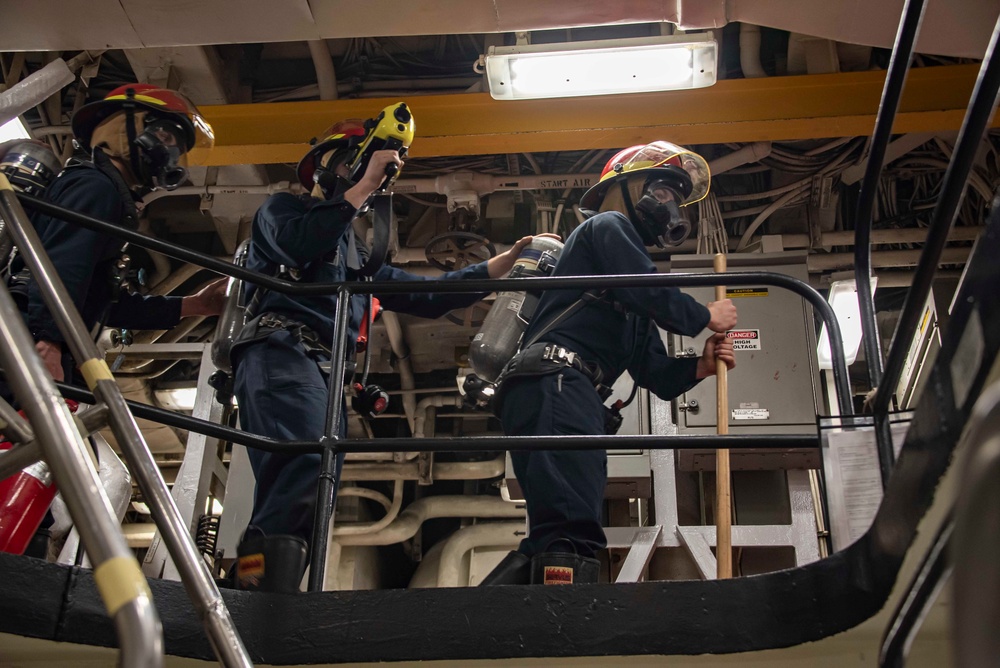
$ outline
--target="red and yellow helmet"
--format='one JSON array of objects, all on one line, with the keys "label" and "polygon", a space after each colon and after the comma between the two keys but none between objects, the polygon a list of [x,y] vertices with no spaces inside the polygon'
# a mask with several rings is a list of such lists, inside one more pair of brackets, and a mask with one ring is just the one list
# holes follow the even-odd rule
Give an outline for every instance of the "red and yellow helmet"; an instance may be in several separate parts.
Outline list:
[{"label": "red and yellow helmet", "polygon": [[[332,124],[322,135],[323,139],[318,141],[314,140],[313,146],[310,150],[299,162],[296,170],[299,181],[307,190],[311,190],[315,184],[314,175],[324,155],[332,150],[346,149],[352,147],[352,138],[363,138],[366,133],[363,120],[357,119],[349,119]],[[353,143],[361,143],[359,139]]]},{"label": "red and yellow helmet", "polygon": [[123,85],[111,91],[104,99],[84,105],[72,117],[72,129],[76,138],[85,149],[91,150],[90,141],[94,131],[100,123],[112,115],[124,109],[131,103],[138,109],[150,111],[178,122],[185,132],[185,151],[189,151],[193,148],[211,148],[214,141],[214,135],[211,127],[191,101],[176,91],[149,84],[136,83]]},{"label": "red and yellow helmet", "polygon": [[583,209],[598,210],[610,186],[624,178],[640,173],[648,177],[658,175],[676,184],[679,193],[683,198],[681,205],[688,205],[701,200],[708,194],[710,183],[710,170],[705,160],[699,155],[666,141],[655,141],[648,144],[632,146],[617,153],[606,164],[598,183],[591,187],[581,198],[580,205]]}]

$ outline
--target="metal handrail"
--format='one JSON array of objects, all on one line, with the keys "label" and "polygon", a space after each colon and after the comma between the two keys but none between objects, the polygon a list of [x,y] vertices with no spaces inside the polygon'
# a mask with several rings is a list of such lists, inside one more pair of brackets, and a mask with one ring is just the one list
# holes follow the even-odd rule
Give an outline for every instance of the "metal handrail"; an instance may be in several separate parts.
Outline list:
[{"label": "metal handrail", "polygon": [[888,144],[891,138],[892,128],[899,106],[906,77],[925,8],[925,0],[907,0],[901,16],[886,77],[870,145],[867,165],[860,189],[855,219],[855,274],[870,387],[878,387],[882,374],[882,356],[870,283],[871,261],[871,237],[873,208]]},{"label": "metal handrail", "polygon": [[[619,276],[544,277],[509,279],[438,280],[430,284],[426,281],[348,282],[302,284],[273,277],[119,227],[93,217],[79,214],[23,194],[20,198],[29,206],[49,215],[56,216],[89,229],[116,236],[136,245],[231,276],[252,282],[260,287],[282,293],[299,295],[338,294],[336,326],[331,348],[335,353],[331,361],[330,381],[325,434],[320,442],[323,456],[317,491],[317,506],[312,539],[309,590],[320,590],[324,577],[329,524],[333,513],[337,454],[344,452],[339,434],[343,385],[339,381],[344,372],[347,328],[347,304],[352,294],[470,293],[512,290],[588,289],[598,284],[603,288],[739,285],[769,285],[793,291],[811,303],[829,331],[837,403],[841,414],[853,414],[841,330],[832,307],[816,290],[801,280],[773,272],[736,272],[724,274],[646,274]],[[380,451],[386,451],[384,441]]]},{"label": "metal handrail", "polygon": [[537,277],[510,279],[479,279],[424,281],[299,283],[256,272],[162,240],[149,237],[93,217],[84,215],[24,194],[17,194],[21,201],[32,209],[80,225],[85,228],[115,236],[136,245],[222,274],[251,282],[260,287],[283,294],[300,295],[329,295],[345,289],[354,294],[469,293],[479,292],[571,289],[586,290],[597,284],[606,289],[637,287],[693,287],[723,285],[768,285],[789,290],[798,294],[809,302],[817,312],[829,332],[836,393],[840,412],[845,415],[853,413],[850,397],[850,385],[844,356],[841,330],[832,307],[815,289],[799,279],[773,272],[732,272],[724,275],[675,273],[671,274],[642,274],[611,276]]},{"label": "metal handrail", "polygon": [[[9,183],[0,176],[0,213],[36,283],[71,352],[96,399],[108,407],[110,424],[134,477],[145,495],[155,521],[180,572],[185,587],[202,621],[217,656],[225,666],[253,666],[213,579],[173,501],[172,497],[112,374],[103,360],[69,294]],[[37,362],[32,368],[37,375],[48,376],[37,355],[30,355]],[[16,364],[4,364],[9,376],[16,379],[20,373]],[[16,307],[6,320],[15,320],[24,326]],[[115,524],[109,531],[121,540],[120,528]],[[110,528],[102,526],[98,534],[105,535]],[[74,435],[79,438],[75,425],[70,421]],[[46,456],[50,465],[56,464],[51,456]],[[58,395],[52,387],[51,396],[58,399]]]},{"label": "metal handrail", "polygon": [[[874,389],[882,385],[882,350],[875,316],[874,299],[871,289],[871,237],[873,204],[879,185],[885,154],[900,101],[904,84],[925,8],[924,0],[907,0],[899,24],[872,137],[868,161],[860,192],[855,222],[855,279],[865,355],[870,387]],[[894,464],[894,455],[889,427],[886,420],[876,420],[876,444],[883,487],[887,484]]]},{"label": "metal handrail", "polygon": [[85,547],[95,566],[95,581],[109,615],[113,618],[121,648],[121,665],[131,668],[161,667],[164,661],[162,627],[145,579],[121,532],[120,527],[87,453],[85,445],[64,401],[56,391],[41,359],[35,352],[34,342],[6,285],[0,283],[0,341],[0,363],[7,371],[7,379],[30,421],[35,439],[51,469]]}]

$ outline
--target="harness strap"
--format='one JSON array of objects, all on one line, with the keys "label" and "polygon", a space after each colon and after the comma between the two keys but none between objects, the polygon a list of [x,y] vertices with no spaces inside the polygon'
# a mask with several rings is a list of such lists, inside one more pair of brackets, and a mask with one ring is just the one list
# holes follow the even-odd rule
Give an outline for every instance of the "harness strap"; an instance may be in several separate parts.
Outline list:
[{"label": "harness strap", "polygon": [[603,401],[612,394],[612,389],[602,384],[603,374],[597,364],[589,363],[576,353],[562,346],[550,343],[538,343],[530,346],[516,355],[507,364],[497,380],[498,387],[511,378],[519,377],[545,375],[567,368],[572,368],[584,374],[591,382]]}]

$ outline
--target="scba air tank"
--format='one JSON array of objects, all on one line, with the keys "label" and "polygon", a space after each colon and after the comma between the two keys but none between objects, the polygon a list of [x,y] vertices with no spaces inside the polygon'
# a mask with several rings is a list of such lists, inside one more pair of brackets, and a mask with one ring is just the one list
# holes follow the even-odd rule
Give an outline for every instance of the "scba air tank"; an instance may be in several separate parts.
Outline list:
[{"label": "scba air tank", "polygon": [[[484,321],[479,332],[474,337],[470,351],[470,362],[473,370],[478,377],[491,383],[495,382],[504,367],[517,351],[520,340],[530,321],[540,297],[538,293],[506,291],[498,295]],[[536,237],[520,253],[507,278],[547,276],[551,274],[564,244],[554,238]]]}]

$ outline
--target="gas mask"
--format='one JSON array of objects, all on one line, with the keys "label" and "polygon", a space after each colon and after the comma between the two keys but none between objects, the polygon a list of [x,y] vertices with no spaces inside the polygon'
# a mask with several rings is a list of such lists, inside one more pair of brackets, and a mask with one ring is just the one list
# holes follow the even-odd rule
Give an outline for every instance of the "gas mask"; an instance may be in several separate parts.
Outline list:
[{"label": "gas mask", "polygon": [[138,165],[132,164],[138,169],[141,180],[152,187],[174,190],[187,179],[187,169],[179,164],[184,144],[184,130],[176,121],[149,115],[143,131],[133,142],[139,148]]},{"label": "gas mask", "polygon": [[647,183],[642,196],[635,205],[636,216],[655,244],[662,248],[680,245],[689,236],[691,229],[690,222],[681,214],[678,202],[683,198],[664,180],[654,180]]}]

